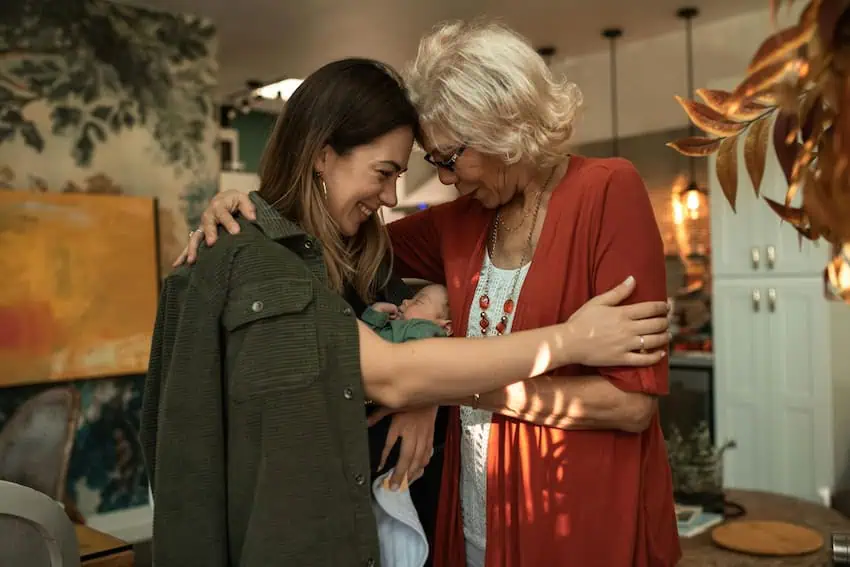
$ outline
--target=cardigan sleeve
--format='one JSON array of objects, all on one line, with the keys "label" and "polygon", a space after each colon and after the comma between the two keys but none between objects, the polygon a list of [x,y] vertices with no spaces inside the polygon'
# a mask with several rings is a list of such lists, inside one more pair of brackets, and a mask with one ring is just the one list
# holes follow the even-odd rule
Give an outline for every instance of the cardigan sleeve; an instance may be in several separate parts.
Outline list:
[{"label": "cardigan sleeve", "polygon": [[[638,172],[630,162],[620,159],[612,160],[606,187],[602,193],[601,214],[592,270],[594,296],[609,290],[631,275],[636,278],[636,289],[624,303],[634,303],[666,300],[666,283],[664,249],[647,190]],[[639,392],[655,395],[665,395],[668,391],[669,360],[665,357],[655,365],[648,367],[612,367],[599,369],[602,374],[621,390]]]},{"label": "cardigan sleeve", "polygon": [[445,284],[445,275],[439,234],[437,213],[434,208],[429,208],[391,223],[387,226],[392,246],[394,257],[393,274],[400,277],[424,279],[434,283]]}]

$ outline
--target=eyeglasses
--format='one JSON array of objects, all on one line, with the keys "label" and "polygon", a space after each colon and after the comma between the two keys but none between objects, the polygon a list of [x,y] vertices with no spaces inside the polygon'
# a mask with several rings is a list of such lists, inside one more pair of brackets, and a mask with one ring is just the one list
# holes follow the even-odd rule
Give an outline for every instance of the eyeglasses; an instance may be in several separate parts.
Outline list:
[{"label": "eyeglasses", "polygon": [[453,152],[453,153],[447,160],[438,160],[429,153],[424,156],[424,159],[431,164],[437,167],[443,168],[454,173],[456,162],[463,153],[467,146],[461,146]]}]

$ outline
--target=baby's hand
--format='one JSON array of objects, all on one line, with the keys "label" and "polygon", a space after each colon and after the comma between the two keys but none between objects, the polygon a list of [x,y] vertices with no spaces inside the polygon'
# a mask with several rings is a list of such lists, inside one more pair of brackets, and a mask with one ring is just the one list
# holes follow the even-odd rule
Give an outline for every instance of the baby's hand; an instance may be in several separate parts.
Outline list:
[{"label": "baby's hand", "polygon": [[399,315],[399,307],[391,303],[385,302],[377,302],[370,307],[374,310],[378,312],[387,313],[391,320],[397,319]]}]

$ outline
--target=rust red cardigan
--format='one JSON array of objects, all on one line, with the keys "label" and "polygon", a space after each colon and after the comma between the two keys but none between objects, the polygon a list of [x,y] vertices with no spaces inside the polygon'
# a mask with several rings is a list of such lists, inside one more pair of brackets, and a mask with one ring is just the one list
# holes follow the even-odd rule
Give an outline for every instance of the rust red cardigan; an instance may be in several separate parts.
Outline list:
[{"label": "rust red cardigan", "polygon": [[[486,567],[666,567],[675,565],[680,555],[667,455],[657,415],[647,430],[639,435],[615,431],[564,431],[494,414],[489,444]],[[633,165],[624,159],[595,159],[573,156],[567,173],[551,197],[545,222],[516,310],[513,331],[561,323],[590,298],[615,286],[632,274],[638,283],[630,302],[666,299],[666,284],[663,246],[645,186]],[[389,224],[397,276],[422,278],[448,285],[455,330],[464,333],[483,258],[485,238],[494,214],[472,199],[463,197]],[[436,534],[435,567],[466,567],[459,493],[460,455],[459,411],[454,407],[450,419]],[[668,363],[666,359],[651,368],[562,368],[558,375],[602,374],[621,390],[663,395],[668,391]]]}]

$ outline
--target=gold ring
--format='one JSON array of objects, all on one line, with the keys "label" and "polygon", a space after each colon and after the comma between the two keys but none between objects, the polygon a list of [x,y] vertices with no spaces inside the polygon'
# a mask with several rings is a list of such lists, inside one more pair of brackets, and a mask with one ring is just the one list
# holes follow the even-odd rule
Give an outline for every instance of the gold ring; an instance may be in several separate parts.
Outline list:
[{"label": "gold ring", "polygon": [[640,352],[641,354],[645,354],[646,353],[645,346],[645,340],[643,336],[639,336],[640,342]]}]

